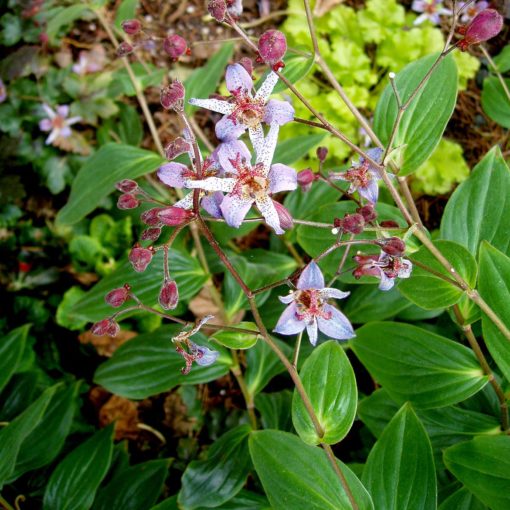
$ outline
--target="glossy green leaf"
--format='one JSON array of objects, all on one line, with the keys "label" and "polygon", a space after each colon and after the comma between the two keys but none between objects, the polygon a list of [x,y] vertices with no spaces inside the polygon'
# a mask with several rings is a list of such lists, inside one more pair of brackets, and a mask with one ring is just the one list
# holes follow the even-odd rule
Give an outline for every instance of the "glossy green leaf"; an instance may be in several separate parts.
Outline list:
[{"label": "glossy green leaf", "polygon": [[410,405],[406,403],[390,422],[369,454],[363,473],[362,480],[372,496],[375,508],[401,510],[434,510],[437,506],[437,491],[436,476],[430,441],[424,428]]},{"label": "glossy green leaf", "polygon": [[255,396],[255,408],[259,411],[261,419],[262,427],[266,429],[273,429],[287,431],[292,431],[293,427],[292,422],[292,392],[288,390],[282,390],[282,391],[270,393],[260,393]]},{"label": "glossy green leaf", "polygon": [[[94,381],[114,394],[133,399],[143,399],[171,389],[180,384],[194,384],[210,382],[226,374],[232,361],[229,355],[223,351],[215,363],[209,366],[194,366],[188,375],[182,375],[181,370],[184,366],[184,360],[175,350],[171,340],[183,327],[175,325],[162,327],[155,332],[140,335],[121,346],[108,361],[100,365],[94,376]],[[205,336],[198,334],[193,336],[192,340],[200,345],[206,345]],[[133,367],[136,367],[136,376],[133,375]],[[209,345],[213,349],[218,347]]]},{"label": "glossy green leaf", "polygon": [[[308,75],[314,64],[314,59],[311,57],[306,57],[301,55],[291,54],[288,58],[284,59],[285,65],[281,72],[293,85],[301,79]],[[289,87],[280,79],[273,90],[273,94],[285,91]],[[264,81],[270,72],[268,71],[259,80],[256,85],[256,89],[258,89]]]},{"label": "glossy green leaf", "polygon": [[103,488],[99,489],[93,505],[92,510],[146,510],[152,506],[157,500],[163,488],[164,482],[168,474],[168,460],[153,460],[135,465],[121,471]]},{"label": "glossy green leaf", "polygon": [[187,467],[182,477],[182,487],[178,497],[178,503],[187,510],[216,507],[227,501],[240,491],[246,481],[251,465],[248,449],[248,439],[251,429],[248,425],[240,425],[223,435],[209,448],[207,460],[192,461]]},{"label": "glossy green leaf", "polygon": [[110,143],[101,147],[93,156],[89,157],[74,179],[68,203],[57,215],[57,223],[61,225],[70,225],[76,223],[97,207],[103,199],[115,189],[115,183],[123,179],[135,179],[141,176],[154,171],[163,163],[163,159],[156,153],[126,145]]},{"label": "glossy green leaf", "polygon": [[[480,266],[479,289],[480,294],[506,327],[510,331],[510,310],[508,306],[510,291],[510,258],[484,241],[480,249]],[[482,314],[482,327],[485,343],[494,360],[508,381],[510,381],[510,342],[487,315]]]},{"label": "glossy green leaf", "polygon": [[403,323],[375,322],[366,325],[356,331],[357,336],[350,341],[352,349],[374,378],[399,405],[409,400],[416,408],[432,408],[448,406],[466,399],[481,389],[488,381],[471,350],[453,341],[420,328]]},{"label": "glossy green leaf", "polygon": [[[219,330],[212,335],[211,340],[231,349],[248,349],[254,346],[257,342],[258,337],[257,334],[242,333],[226,330]],[[254,322],[242,322],[235,325],[235,327],[257,331],[259,330]]]},{"label": "glossy green leaf", "polygon": [[0,395],[0,402],[2,402],[0,409],[0,421],[11,421],[29,405],[33,402],[38,394],[38,386],[40,382],[42,372],[39,370],[32,370],[16,374],[11,378],[8,384]]},{"label": "glossy green leaf", "polygon": [[[443,275],[451,280],[451,275],[430,252],[424,245],[417,252],[412,254],[411,259],[417,262],[413,267],[411,277],[400,282],[399,289],[402,294],[417,305],[425,309],[430,310],[451,306],[457,303],[465,292],[453,284],[426,270],[420,264],[426,266],[436,272]],[[460,276],[472,287],[476,286],[477,266],[474,257],[463,245],[449,241],[435,241],[434,245],[446,258],[452,265]]]},{"label": "glossy green leaf", "polygon": [[[252,433],[249,442],[251,456],[257,473],[260,479],[273,509],[278,510],[351,510],[352,506],[339,480],[322,449],[304,444],[296,435],[280,431],[265,430]],[[360,510],[374,509],[370,496],[359,480],[349,468],[337,460],[337,463],[343,474]]]},{"label": "glossy green leaf", "polygon": [[16,368],[20,362],[24,351],[30,325],[24,325],[11,331],[0,340],[0,392],[6,385],[12,376],[16,372]]},{"label": "glossy green leaf", "polygon": [[[435,149],[441,138],[447,123],[453,112],[456,103],[457,91],[457,68],[453,58],[450,54],[436,68],[427,82],[418,93],[403,116],[394,141],[394,147],[404,146],[400,153],[402,160],[400,175],[407,175],[415,171],[425,162]],[[374,130],[384,144],[389,141],[398,110],[394,92],[389,82],[378,102],[374,116]],[[395,81],[402,102],[406,102],[429,70],[437,58],[438,54],[432,54],[409,64],[397,75]]]},{"label": "glossy green leaf", "polygon": [[488,508],[484,505],[470,492],[466,488],[462,488],[457,491],[450,496],[442,502],[438,509],[439,510],[488,510]]},{"label": "glossy green leaf", "polygon": [[250,492],[246,490],[241,490],[234,498],[217,507],[218,510],[272,510],[266,498],[256,493]]},{"label": "glossy green leaf", "polygon": [[100,483],[106,475],[111,462],[113,449],[113,424],[95,433],[95,434],[72,451],[61,461],[53,472],[46,486],[43,501],[43,510],[87,510],[91,507]]},{"label": "glossy green leaf", "polygon": [[[485,113],[493,120],[505,128],[510,128],[510,100],[498,77],[494,76],[488,76],[483,83],[483,88],[481,98],[482,107]],[[507,89],[510,89],[510,79],[504,79]]]},{"label": "glossy green leaf", "polygon": [[324,436],[319,438],[312,421],[298,392],[294,390],[292,409],[292,416],[294,427],[303,441],[309,444],[318,444],[322,442],[330,444],[334,444],[342,440],[348,433],[352,425],[356,414],[357,400],[357,391],[355,375],[351,365],[342,347],[336,341],[329,341],[315,348],[312,354],[305,362],[301,370],[300,374],[304,388],[310,400],[318,420],[324,431]]},{"label": "glossy green leaf", "polygon": [[510,187],[510,171],[498,147],[494,147],[473,170],[469,178],[457,188],[447,203],[441,222],[441,236],[445,239],[451,240],[463,245],[476,257],[481,242],[485,240],[505,254],[510,255],[510,195],[508,191]]},{"label": "glossy green leaf", "polygon": [[21,414],[6,426],[0,429],[0,450],[2,453],[0,456],[0,490],[5,482],[10,479],[14,469],[20,449],[24,441],[39,423],[56,389],[55,385],[47,390]]},{"label": "glossy green leaf", "polygon": [[444,453],[444,461],[447,467],[469,490],[492,510],[507,510],[510,506],[510,437],[503,435],[498,436],[483,436],[477,437],[467,442],[460,443],[449,448]]},{"label": "glossy green leaf", "polygon": [[289,165],[306,156],[308,152],[320,143],[324,138],[325,134],[317,134],[313,135],[299,136],[281,141],[277,145],[273,159],[274,162]]}]

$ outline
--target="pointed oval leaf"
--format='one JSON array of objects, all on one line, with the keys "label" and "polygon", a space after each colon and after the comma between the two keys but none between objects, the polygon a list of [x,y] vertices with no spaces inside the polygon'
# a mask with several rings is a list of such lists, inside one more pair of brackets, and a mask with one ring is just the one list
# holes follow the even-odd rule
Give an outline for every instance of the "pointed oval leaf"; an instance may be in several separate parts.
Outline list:
[{"label": "pointed oval leaf", "polygon": [[311,419],[298,392],[294,390],[292,409],[292,416],[294,427],[303,441],[312,445],[322,443],[334,444],[342,440],[350,430],[356,414],[357,400],[357,391],[355,375],[351,365],[342,347],[336,341],[329,341],[314,349],[312,354],[305,362],[300,374],[305,389],[320,424],[325,432],[323,437],[318,436]]},{"label": "pointed oval leaf", "polygon": [[[210,339],[230,349],[248,349],[254,346],[257,342],[258,334],[241,333],[227,330],[218,330]],[[252,322],[242,322],[234,326],[244,329],[249,329],[254,331],[258,331],[256,324]]]},{"label": "pointed oval leaf", "polygon": [[[498,77],[494,76],[488,76],[483,83],[483,88],[481,98],[482,107],[486,114],[493,120],[505,128],[510,128],[510,101]],[[505,79],[506,86],[510,89],[510,79]]]},{"label": "pointed oval leaf", "polygon": [[9,381],[11,377],[15,372],[24,351],[30,325],[24,325],[11,331],[0,340],[0,392]]},{"label": "pointed oval leaf", "polygon": [[482,503],[469,491],[464,487],[454,493],[441,503],[438,510],[490,510]]}]

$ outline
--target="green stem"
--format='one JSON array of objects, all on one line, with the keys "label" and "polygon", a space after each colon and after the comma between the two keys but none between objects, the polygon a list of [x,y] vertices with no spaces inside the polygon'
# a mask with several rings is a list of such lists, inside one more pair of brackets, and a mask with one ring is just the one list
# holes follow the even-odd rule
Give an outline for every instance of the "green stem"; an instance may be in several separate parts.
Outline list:
[{"label": "green stem", "polygon": [[4,509],[5,510],[15,510],[13,506],[11,506],[0,494],[0,504]]}]

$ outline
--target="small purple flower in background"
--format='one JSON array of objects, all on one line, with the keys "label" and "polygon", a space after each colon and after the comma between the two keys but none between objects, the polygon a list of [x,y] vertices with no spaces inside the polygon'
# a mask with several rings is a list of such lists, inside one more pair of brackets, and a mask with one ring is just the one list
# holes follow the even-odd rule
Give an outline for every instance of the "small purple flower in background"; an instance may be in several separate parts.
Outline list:
[{"label": "small purple flower in background", "polygon": [[0,103],[2,103],[6,100],[7,96],[7,91],[4,83],[0,78]]},{"label": "small purple flower in background", "polygon": [[94,73],[102,70],[106,61],[106,55],[103,46],[97,45],[90,51],[80,51],[78,61],[72,67],[73,72],[79,75],[84,75],[90,73]]},{"label": "small purple flower in background", "polygon": [[[363,197],[372,203],[377,203],[379,189],[377,181],[381,179],[379,171],[370,164],[365,158],[361,157],[359,163],[353,163],[353,166],[345,172],[335,173],[330,173],[330,178],[334,180],[343,180],[351,183],[347,193],[353,194],[356,190]],[[383,154],[383,150],[379,148],[375,148],[367,150],[367,155],[373,160],[379,163]]]},{"label": "small purple flower in background", "polygon": [[39,122],[39,126],[41,130],[46,132],[50,131],[50,133],[46,140],[46,144],[52,144],[58,137],[68,138],[72,133],[70,126],[80,121],[82,117],[75,117],[67,118],[69,114],[69,106],[65,105],[57,106],[56,111],[51,108],[46,104],[41,105],[48,116]]},{"label": "small purple flower in background", "polygon": [[451,15],[452,11],[443,7],[441,0],[414,0],[411,7],[414,11],[422,14],[416,18],[413,25],[418,25],[422,23],[426,20],[429,20],[432,24],[436,25],[440,23],[440,15]]},{"label": "small purple flower in background", "polygon": [[218,158],[228,177],[210,177],[203,180],[185,179],[185,187],[201,189],[207,191],[221,191],[229,193],[223,198],[220,207],[223,217],[228,225],[237,228],[241,225],[251,206],[255,204],[269,226],[278,234],[284,234],[280,221],[280,216],[270,195],[283,191],[289,191],[297,188],[297,175],[295,169],[282,164],[271,164],[276,146],[279,128],[278,124],[272,124],[268,135],[256,149],[256,162],[253,167],[250,163],[249,158],[238,152],[234,158],[225,158],[218,152]]},{"label": "small purple flower in background", "polygon": [[363,276],[373,276],[380,279],[379,289],[383,291],[390,290],[394,285],[396,278],[409,278],[412,271],[412,264],[409,260],[396,256],[392,256],[382,251],[380,255],[365,255],[359,254],[353,257],[358,265],[353,272],[353,275],[357,280]]},{"label": "small purple flower in background", "polygon": [[[489,2],[483,0],[481,1],[471,3],[467,2],[458,2],[458,9],[461,10],[460,23],[468,23],[473,20],[476,15],[489,7]],[[463,7],[468,4],[465,8]]]},{"label": "small purple flower in background", "polygon": [[350,292],[343,292],[334,288],[325,288],[324,278],[317,264],[313,260],[303,271],[297,283],[297,290],[291,292],[288,296],[280,297],[280,301],[288,305],[282,314],[273,332],[285,335],[293,335],[301,332],[306,328],[311,344],[316,346],[319,330],[329,337],[338,340],[345,340],[355,336],[353,328],[347,317],[334,307],[327,303],[327,299],[342,299],[348,296]]},{"label": "small purple flower in background", "polygon": [[232,96],[232,101],[216,99],[190,99],[190,104],[211,110],[225,115],[216,125],[216,135],[220,140],[225,141],[236,139],[248,129],[250,139],[255,149],[264,142],[264,135],[262,123],[283,125],[293,120],[294,116],[294,110],[291,104],[285,101],[268,99],[277,82],[278,77],[274,72],[270,72],[264,82],[256,93],[252,95],[253,80],[241,63],[227,66],[226,77],[226,85]]}]

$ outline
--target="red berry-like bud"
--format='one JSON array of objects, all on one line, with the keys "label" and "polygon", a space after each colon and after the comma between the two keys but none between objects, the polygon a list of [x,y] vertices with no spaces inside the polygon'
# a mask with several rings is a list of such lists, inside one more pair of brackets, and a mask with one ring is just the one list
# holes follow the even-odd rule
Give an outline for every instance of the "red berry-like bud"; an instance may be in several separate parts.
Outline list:
[{"label": "red berry-like bud", "polygon": [[213,18],[218,22],[222,22],[225,20],[227,9],[227,5],[225,0],[209,0],[207,7],[208,11]]},{"label": "red berry-like bud", "polygon": [[392,256],[399,257],[403,256],[406,249],[406,245],[405,245],[404,241],[399,238],[395,237],[390,237],[392,238],[378,240],[377,243],[381,248],[384,252]]},{"label": "red berry-like bud", "polygon": [[125,179],[115,184],[116,189],[124,193],[131,193],[137,190],[138,189],[138,185],[136,181],[128,179]]},{"label": "red berry-like bud", "polygon": [[179,298],[178,288],[176,282],[173,280],[165,280],[161,288],[158,299],[160,304],[163,309],[168,310],[173,310],[177,306]]},{"label": "red berry-like bud", "polygon": [[503,26],[503,18],[495,9],[485,9],[476,15],[471,22],[466,28],[464,38],[457,43],[459,47],[463,52],[471,45],[480,43],[488,40],[499,34]]},{"label": "red berry-like bud", "polygon": [[365,221],[362,215],[357,213],[352,214],[346,214],[338,227],[342,229],[346,233],[359,234],[363,232]]},{"label": "red berry-like bud", "polygon": [[158,226],[162,223],[161,222],[158,215],[161,208],[157,207],[158,208],[153,208],[148,210],[144,212],[140,215],[140,218],[142,222],[149,226]]},{"label": "red berry-like bud", "polygon": [[165,149],[165,155],[168,160],[172,160],[182,154],[191,151],[191,144],[182,137],[178,137],[167,145]]},{"label": "red berry-like bud", "polygon": [[328,151],[327,147],[321,147],[323,146],[319,147],[318,147],[316,151],[317,156],[320,162],[323,163],[326,159],[329,151]]},{"label": "red berry-like bud", "polygon": [[286,53],[287,45],[285,36],[282,32],[275,30],[268,30],[259,38],[258,47],[259,53],[262,59],[267,63],[271,65],[274,65],[280,61]]},{"label": "red berry-like bud", "polygon": [[164,51],[174,60],[178,60],[178,58],[185,54],[188,48],[186,40],[182,37],[176,34],[168,36],[164,39],[163,46]]},{"label": "red berry-like bud", "polygon": [[130,297],[129,293],[131,288],[127,283],[123,287],[115,289],[109,292],[105,297],[106,303],[115,308],[122,306]]},{"label": "red berry-like bud", "polygon": [[395,221],[391,220],[385,220],[380,222],[380,226],[384,228],[399,228],[399,224]]},{"label": "red berry-like bud", "polygon": [[135,35],[140,31],[142,26],[140,22],[141,21],[139,21],[135,19],[129,19],[131,20],[126,20],[121,23],[121,26],[124,32],[129,35]]},{"label": "red berry-like bud", "polygon": [[166,109],[171,109],[177,111],[183,111],[183,106],[185,94],[185,89],[182,83],[178,80],[174,80],[169,86],[164,88],[161,92],[160,99],[162,106]]},{"label": "red berry-like bud", "polygon": [[117,205],[118,208],[123,210],[136,208],[140,205],[140,201],[137,199],[135,195],[126,193],[121,195],[118,200]]},{"label": "red berry-like bud", "polygon": [[91,333],[97,336],[104,336],[106,335],[111,337],[115,337],[119,332],[120,328],[117,322],[112,319],[103,319],[93,325],[91,329]]},{"label": "red berry-like bud", "polygon": [[280,203],[273,200],[273,203],[277,212],[280,223],[280,227],[284,230],[289,230],[294,226],[293,219],[290,212]]},{"label": "red berry-like bud", "polygon": [[183,224],[187,222],[194,217],[194,213],[192,210],[188,210],[178,207],[171,206],[159,210],[158,215],[160,222],[167,226],[178,226]]},{"label": "red berry-like bud", "polygon": [[366,223],[369,223],[373,221],[377,218],[377,213],[374,208],[373,204],[368,204],[366,205],[356,209],[356,212],[362,215]]},{"label": "red berry-like bud", "polygon": [[253,62],[250,58],[246,57],[244,57],[240,59],[239,63],[243,66],[250,76],[252,76],[253,72]]},{"label": "red berry-like bud", "polygon": [[128,55],[133,52],[134,49],[132,45],[124,41],[117,48],[116,52],[119,57],[123,57]]},{"label": "red berry-like bud", "polygon": [[160,227],[152,227],[147,229],[146,229],[142,232],[141,236],[141,240],[145,241],[150,240],[150,241],[154,241],[158,240],[161,234],[162,230]]},{"label": "red berry-like bud", "polygon": [[304,192],[308,191],[311,187],[312,184],[317,178],[316,174],[309,168],[300,171],[297,175],[297,180],[298,184]]},{"label": "red berry-like bud", "polygon": [[132,265],[134,270],[138,272],[144,272],[151,261],[153,256],[153,250],[145,248],[139,246],[135,246],[131,251],[128,258]]}]

